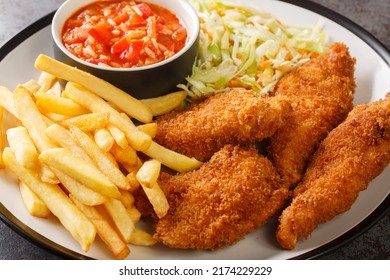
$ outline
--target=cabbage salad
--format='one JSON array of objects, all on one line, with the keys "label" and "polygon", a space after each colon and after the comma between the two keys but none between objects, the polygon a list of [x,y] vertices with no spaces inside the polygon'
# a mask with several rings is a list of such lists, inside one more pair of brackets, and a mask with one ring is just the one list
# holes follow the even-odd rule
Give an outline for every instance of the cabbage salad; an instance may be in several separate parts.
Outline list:
[{"label": "cabbage salad", "polygon": [[187,77],[187,85],[182,84],[178,86],[187,91],[189,99],[195,99],[203,96],[208,93],[235,87],[250,89],[262,94],[272,90],[280,78],[286,73],[306,62],[311,58],[327,52],[328,38],[320,21],[313,27],[302,27],[285,24],[267,12],[244,6],[238,2],[219,0],[189,0],[199,15],[201,28],[198,55],[193,67],[191,76]]}]

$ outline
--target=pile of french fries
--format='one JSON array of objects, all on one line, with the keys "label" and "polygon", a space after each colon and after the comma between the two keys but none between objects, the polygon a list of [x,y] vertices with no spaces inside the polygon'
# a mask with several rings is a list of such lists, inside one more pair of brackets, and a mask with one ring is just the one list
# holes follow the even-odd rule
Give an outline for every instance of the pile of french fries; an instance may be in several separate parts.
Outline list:
[{"label": "pile of french fries", "polygon": [[[30,214],[37,217],[45,218],[52,213],[87,253],[97,235],[103,240],[116,259],[125,259],[130,253],[129,244],[144,246],[150,246],[156,243],[152,234],[136,227],[141,215],[134,205],[135,201],[132,193],[139,188],[143,189],[157,216],[163,218],[169,208],[168,202],[157,182],[162,164],[179,172],[197,169],[203,163],[170,150],[152,141],[158,127],[152,120],[153,116],[160,115],[165,113],[181,104],[185,96],[185,92],[175,92],[162,97],[144,100],[137,100],[114,86],[88,73],[62,63],[45,55],[39,55],[34,66],[42,72],[37,80],[31,80],[19,85],[12,91],[0,85],[0,119],[5,109],[15,120],[15,125],[6,128],[6,133],[0,140],[1,149],[0,166],[9,169],[17,176],[22,200]],[[142,125],[135,125],[131,119],[141,121]]]}]

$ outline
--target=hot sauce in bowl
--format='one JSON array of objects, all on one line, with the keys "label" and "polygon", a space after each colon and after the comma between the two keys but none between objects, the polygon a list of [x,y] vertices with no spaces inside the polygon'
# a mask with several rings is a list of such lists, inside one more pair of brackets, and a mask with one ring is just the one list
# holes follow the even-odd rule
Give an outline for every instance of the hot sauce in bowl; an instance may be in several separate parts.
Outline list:
[{"label": "hot sauce in bowl", "polygon": [[80,9],[67,19],[63,27],[61,36],[64,46],[76,57],[93,64],[118,68],[125,68],[140,67],[157,63],[171,57],[180,51],[185,45],[187,38],[187,31],[177,16],[168,9],[157,4],[138,1],[122,1],[115,0],[94,2]]},{"label": "hot sauce in bowl", "polygon": [[53,52],[54,58],[71,66],[79,68],[108,82],[139,99],[156,97],[178,90],[177,85],[186,82],[186,78],[191,74],[193,65],[196,59],[199,43],[200,24],[197,12],[187,0],[133,0],[68,0],[63,3],[54,14],[51,27],[53,42]]}]

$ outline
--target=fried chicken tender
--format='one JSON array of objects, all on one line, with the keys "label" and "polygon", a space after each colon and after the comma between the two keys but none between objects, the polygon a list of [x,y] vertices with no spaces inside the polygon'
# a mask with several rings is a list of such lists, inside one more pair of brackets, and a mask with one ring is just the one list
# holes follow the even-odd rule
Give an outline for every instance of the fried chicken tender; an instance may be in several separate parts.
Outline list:
[{"label": "fried chicken tender", "polygon": [[183,110],[177,110],[167,114],[157,119],[158,127],[157,136],[153,139],[161,145],[190,157],[194,157],[201,161],[206,161],[226,144],[234,144],[259,141],[270,136],[283,124],[286,114],[290,108],[287,102],[280,98],[267,98],[248,90],[239,90],[233,89],[225,92],[211,95],[198,104],[194,104],[190,105]]},{"label": "fried chicken tender", "polygon": [[289,190],[283,183],[270,162],[266,157],[259,155],[257,150],[253,147],[245,148],[230,145],[226,145],[198,170],[173,176],[164,173],[158,182],[166,194],[170,205],[169,213],[157,222],[154,237],[169,247],[201,250],[210,249],[218,249],[238,242],[248,234],[264,224],[282,208],[289,194]]},{"label": "fried chicken tender", "polygon": [[316,228],[320,224],[330,220],[336,216],[349,210],[361,191],[366,189],[370,181],[380,174],[390,162],[390,98],[389,93],[385,99],[366,105],[359,105],[351,112],[345,121],[331,132],[319,146],[310,163],[303,179],[294,192],[294,198],[291,204],[281,214],[276,236],[278,241],[283,248],[292,249],[296,246],[296,242],[302,237],[307,238]]},{"label": "fried chicken tender", "polygon": [[336,126],[343,121],[353,106],[353,95],[355,88],[354,70],[355,66],[355,59],[350,56],[348,48],[343,43],[333,43],[326,55],[315,58],[282,77],[275,88],[274,96],[285,96],[291,105],[292,110],[282,127],[271,138],[268,156],[284,179],[293,186],[299,182],[303,175],[309,159],[317,147],[319,142]]}]

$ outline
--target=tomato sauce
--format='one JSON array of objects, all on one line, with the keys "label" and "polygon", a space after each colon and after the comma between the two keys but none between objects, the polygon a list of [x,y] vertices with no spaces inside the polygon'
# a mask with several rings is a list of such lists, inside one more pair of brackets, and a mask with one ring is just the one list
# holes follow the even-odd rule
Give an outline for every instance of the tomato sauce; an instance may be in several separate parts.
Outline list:
[{"label": "tomato sauce", "polygon": [[156,4],[138,1],[114,1],[102,1],[94,2],[79,10],[66,21],[62,33],[62,40],[65,47],[73,54],[81,59],[94,64],[120,68],[127,68],[138,67],[153,64],[164,60],[174,55],[184,47],[188,33],[177,16],[167,9]]}]

